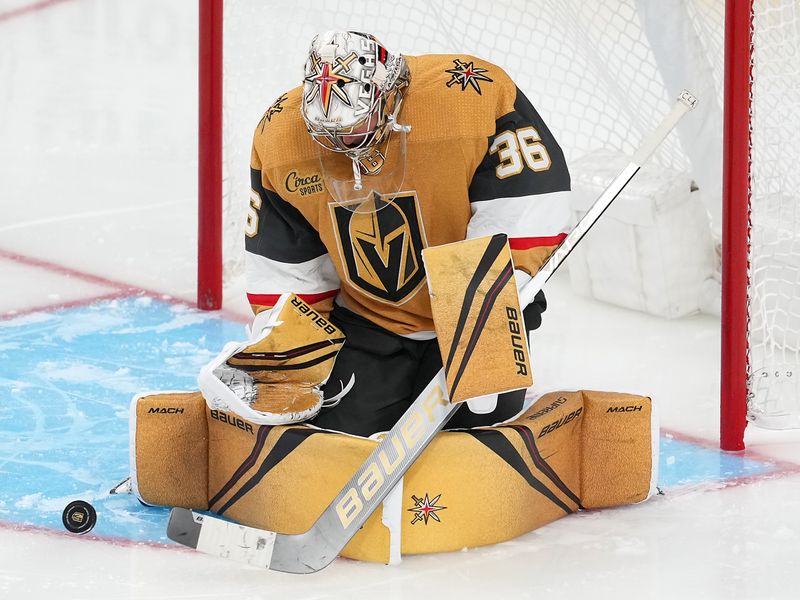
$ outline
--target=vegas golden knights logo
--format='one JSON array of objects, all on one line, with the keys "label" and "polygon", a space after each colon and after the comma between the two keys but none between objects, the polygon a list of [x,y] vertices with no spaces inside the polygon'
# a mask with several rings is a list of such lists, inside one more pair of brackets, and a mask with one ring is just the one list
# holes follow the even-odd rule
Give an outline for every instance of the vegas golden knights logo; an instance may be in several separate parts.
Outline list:
[{"label": "vegas golden knights logo", "polygon": [[379,210],[355,212],[336,204],[330,205],[337,235],[340,254],[350,283],[375,299],[392,304],[402,304],[411,298],[425,281],[425,274],[421,254],[426,242],[416,196],[414,192],[404,192],[380,197],[381,206]]}]

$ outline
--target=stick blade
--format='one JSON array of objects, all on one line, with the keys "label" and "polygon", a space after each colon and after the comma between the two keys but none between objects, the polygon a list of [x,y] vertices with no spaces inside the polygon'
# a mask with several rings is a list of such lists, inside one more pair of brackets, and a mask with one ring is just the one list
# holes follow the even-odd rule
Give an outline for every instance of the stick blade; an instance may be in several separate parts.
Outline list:
[{"label": "stick blade", "polygon": [[245,526],[210,516],[198,515],[187,509],[176,507],[171,510],[167,528],[167,535],[171,540],[205,554],[226,558],[263,568],[269,568],[277,533]]},{"label": "stick blade", "polygon": [[202,526],[202,518],[198,521],[192,511],[188,509],[176,507],[171,510],[167,527],[167,534],[168,538],[178,543],[191,548],[197,549],[198,542]]}]

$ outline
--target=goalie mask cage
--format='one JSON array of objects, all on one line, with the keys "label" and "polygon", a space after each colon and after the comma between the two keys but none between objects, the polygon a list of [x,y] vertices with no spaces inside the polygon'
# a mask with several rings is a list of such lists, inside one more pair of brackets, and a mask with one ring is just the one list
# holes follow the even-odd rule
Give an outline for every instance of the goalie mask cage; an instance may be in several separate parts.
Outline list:
[{"label": "goalie mask cage", "polygon": [[314,33],[337,28],[373,32],[388,48],[408,54],[465,52],[501,65],[535,104],[554,131],[570,163],[601,148],[630,154],[640,139],[655,126],[684,86],[700,97],[700,105],[655,154],[655,163],[691,174],[701,190],[716,234],[721,237],[722,309],[721,448],[741,451],[747,418],[772,428],[800,427],[797,369],[800,349],[800,170],[796,167],[800,129],[800,7],[796,0],[559,0],[543,3],[509,0],[399,0],[387,4],[361,0],[301,0],[293,3],[253,0],[200,0],[199,231],[198,305],[209,310],[221,307],[223,282],[238,276],[244,268],[243,233],[249,198],[249,161],[251,134],[266,109],[281,93],[300,84],[305,54]]}]

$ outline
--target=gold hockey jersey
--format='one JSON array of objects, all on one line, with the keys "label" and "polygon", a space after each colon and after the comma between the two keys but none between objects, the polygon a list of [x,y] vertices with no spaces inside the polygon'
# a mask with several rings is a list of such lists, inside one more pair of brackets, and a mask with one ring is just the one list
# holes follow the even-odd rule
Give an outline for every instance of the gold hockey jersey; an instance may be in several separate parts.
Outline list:
[{"label": "gold hockey jersey", "polygon": [[255,131],[251,163],[251,193],[246,232],[247,296],[255,312],[271,307],[282,293],[293,292],[323,312],[329,311],[334,300],[381,327],[401,335],[422,336],[434,330],[421,252],[423,248],[496,233],[508,234],[516,268],[533,275],[563,237],[568,220],[569,173],[560,147],[535,108],[501,68],[475,57],[458,55],[407,56],[411,80],[398,121],[412,126],[406,142],[406,165],[402,188],[387,207],[371,214],[354,213],[334,201],[323,175],[319,152],[329,152],[318,146],[307,132],[301,113],[302,87],[290,90],[269,107]]}]

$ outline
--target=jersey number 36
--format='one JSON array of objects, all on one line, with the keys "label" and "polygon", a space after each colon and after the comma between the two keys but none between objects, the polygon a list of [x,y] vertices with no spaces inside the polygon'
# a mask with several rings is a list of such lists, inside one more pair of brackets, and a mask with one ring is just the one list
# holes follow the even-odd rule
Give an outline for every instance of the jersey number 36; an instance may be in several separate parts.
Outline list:
[{"label": "jersey number 36", "polygon": [[552,161],[536,129],[532,125],[513,131],[504,131],[496,136],[489,149],[490,154],[498,153],[500,162],[496,169],[497,178],[502,179],[519,174],[523,169],[525,165],[531,170],[537,172],[549,170]]}]

